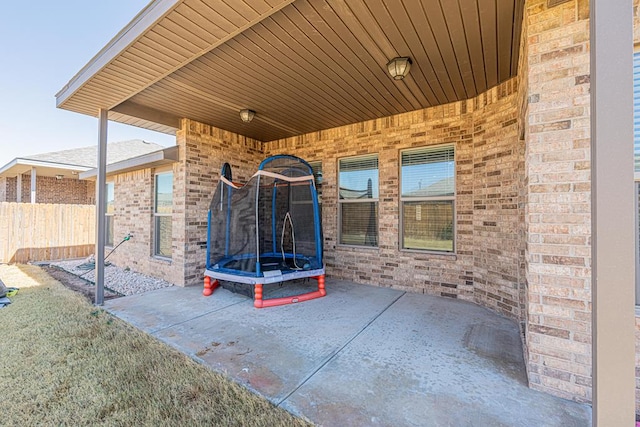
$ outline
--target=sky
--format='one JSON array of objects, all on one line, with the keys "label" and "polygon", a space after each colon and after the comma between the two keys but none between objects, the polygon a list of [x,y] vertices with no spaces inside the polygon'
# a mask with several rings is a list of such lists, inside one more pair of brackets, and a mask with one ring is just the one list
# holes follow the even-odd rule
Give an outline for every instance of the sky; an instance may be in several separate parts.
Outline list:
[{"label": "sky", "polygon": [[[55,94],[126,25],[148,4],[150,0],[38,0],[2,2],[0,16],[0,118],[0,168],[17,157],[98,144],[98,122],[97,118],[55,108]],[[107,141],[112,142],[133,139],[142,139],[166,146],[175,145],[175,137],[109,121]]]}]

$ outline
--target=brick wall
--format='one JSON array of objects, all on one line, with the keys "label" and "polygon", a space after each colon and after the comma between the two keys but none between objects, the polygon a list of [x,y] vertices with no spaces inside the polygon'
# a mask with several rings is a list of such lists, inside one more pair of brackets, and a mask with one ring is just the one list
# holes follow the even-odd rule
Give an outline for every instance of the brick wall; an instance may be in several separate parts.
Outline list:
[{"label": "brick wall", "polygon": [[[273,142],[263,147],[261,143],[190,120],[184,120],[177,137],[181,160],[174,168],[174,269],[184,260],[184,280],[173,279],[174,284],[201,284],[206,254],[207,211],[223,162],[231,163],[235,181],[245,181],[253,174],[264,157],[278,153],[296,154],[310,161],[321,160],[323,169],[323,219],[327,269],[329,274],[363,283],[369,283],[475,301],[515,318],[520,318],[522,292],[520,268],[522,252],[518,248],[518,236],[522,211],[517,185],[523,172],[522,150],[518,140],[516,81],[512,80],[475,99]],[[456,146],[457,170],[456,226],[458,238],[456,256],[399,251],[399,200],[398,195],[399,153],[401,149],[453,142]],[[364,153],[378,153],[380,167],[379,248],[356,248],[337,245],[337,158]],[[120,181],[116,181],[116,206],[118,206],[118,187]],[[140,254],[149,248],[150,236]],[[114,227],[118,236],[119,222],[116,218]]]},{"label": "brick wall", "polygon": [[87,181],[86,193],[87,201],[88,204],[95,204],[96,202],[96,190],[95,181]]},{"label": "brick wall", "polygon": [[[527,271],[527,264],[528,254],[526,242],[526,235],[527,229],[524,221],[528,211],[527,173],[522,173],[518,184],[520,199],[523,207],[520,211],[520,228],[519,232],[521,259],[519,268],[522,290],[520,294],[520,305],[523,309],[520,318],[521,330],[523,334],[522,340],[524,356],[525,361],[529,359],[528,343],[525,335],[529,319],[529,290],[526,271]],[[528,33],[528,16],[525,10],[525,15],[522,24],[517,79],[518,83],[517,101],[518,109],[518,132],[520,141],[519,148],[521,152],[520,157],[524,161],[526,154],[526,139],[529,109],[528,110],[529,100],[528,73],[529,41],[526,36]]]},{"label": "brick wall", "polygon": [[16,202],[17,200],[17,194],[16,190],[17,186],[17,178],[13,177],[15,178],[6,178],[6,186],[5,184],[6,197],[4,201],[9,202]]},{"label": "brick wall", "polygon": [[[108,260],[123,268],[128,267],[138,272],[160,278],[176,284],[183,285],[184,281],[182,262],[176,243],[172,249],[174,257],[170,260],[153,257],[154,228],[154,183],[155,169],[147,169],[126,173],[109,177],[109,181],[114,180],[114,245],[119,244],[129,232],[134,237],[120,245],[110,256]],[[180,234],[177,225],[173,222],[172,235]]]},{"label": "brick wall", "polygon": [[[92,182],[69,178],[65,178],[58,180],[54,177],[36,176],[36,203],[91,204],[95,203],[95,194],[91,194],[89,190],[91,188],[95,189],[95,185]],[[11,178],[0,178],[0,201],[17,202],[17,177]],[[30,173],[22,174],[21,197],[21,202],[30,202],[31,196],[31,177]]]},{"label": "brick wall", "polygon": [[202,285],[206,258],[207,224],[207,212],[223,163],[228,162],[233,166],[234,180],[245,181],[252,175],[263,157],[261,143],[193,121],[184,119],[176,136],[180,161],[173,165],[172,253],[171,260],[153,257],[154,225],[153,205],[155,170],[150,168],[109,177],[114,183],[114,245],[131,231],[133,238],[121,246],[110,256],[110,260],[121,267],[129,267],[142,273],[161,278],[178,285]]},{"label": "brick wall", "polygon": [[[88,200],[87,193],[88,182],[76,179],[69,178],[65,178],[58,180],[54,177],[36,176],[36,203],[43,203],[83,204],[91,204],[90,200]],[[23,193],[24,201],[30,200],[30,174],[25,174],[22,181],[23,185]]]},{"label": "brick wall", "polygon": [[[518,137],[516,80],[511,80],[474,99],[290,138],[265,144],[265,155],[286,153],[299,156],[309,161],[322,161],[323,177],[323,217],[325,261],[329,275],[359,282],[474,301],[517,319],[521,316],[522,265],[522,208],[519,187],[523,173],[523,150]],[[434,145],[453,142],[456,149],[456,255],[451,255],[399,250],[399,154],[401,149]],[[379,159],[379,248],[357,248],[338,245],[337,163],[339,158],[376,152]]]},{"label": "brick wall", "polygon": [[525,17],[527,21],[524,38],[528,40],[527,67],[522,76],[528,89],[528,105],[525,160],[527,203],[525,216],[527,253],[526,276],[528,287],[528,315],[527,338],[529,381],[533,388],[578,401],[591,401],[591,344],[590,151],[589,128],[589,32],[588,9],[586,1],[567,1],[550,8],[546,0],[531,0],[526,3]]},{"label": "brick wall", "polygon": [[7,178],[5,177],[0,177],[0,202],[6,202],[7,194]]},{"label": "brick wall", "polygon": [[180,162],[174,175],[174,232],[178,231],[174,238],[179,247],[178,251],[184,262],[184,277],[183,284],[188,285],[202,285],[206,259],[207,225],[207,212],[217,184],[222,165],[226,162],[231,163],[234,181],[244,182],[255,172],[260,162],[264,158],[261,142],[190,120],[184,119],[177,134],[177,142],[180,153]]},{"label": "brick wall", "polygon": [[[31,199],[30,197],[31,191],[30,178],[30,174],[22,174],[21,179],[21,200],[19,201],[29,203]],[[38,199],[37,193],[36,195],[36,199]]]},{"label": "brick wall", "polygon": [[[223,162],[232,164],[235,181],[245,181],[254,173],[261,160],[268,155],[285,152],[298,155],[310,161],[321,160],[323,169],[323,222],[325,233],[326,264],[329,274],[363,283],[369,283],[475,301],[515,318],[521,317],[521,253],[518,249],[518,229],[522,214],[517,185],[523,172],[522,150],[517,138],[516,81],[512,80],[475,99],[273,142],[263,148],[261,143],[190,120],[184,120],[177,136],[181,161],[174,167],[173,258],[169,270],[157,267],[155,261],[149,263],[152,238],[152,170],[140,171],[147,175],[122,174],[115,177],[116,212],[114,225],[116,240],[131,230],[135,237],[110,258],[119,265],[129,265],[139,271],[166,277],[173,273],[173,284],[201,284],[206,252],[207,211]],[[456,205],[457,255],[444,255],[399,251],[399,200],[398,195],[399,151],[405,148],[425,146],[442,143],[455,143],[457,159],[457,194]],[[379,248],[371,249],[349,247],[337,245],[337,158],[370,152],[378,154],[380,163]]]},{"label": "brick wall", "polygon": [[[524,142],[519,139],[518,124],[517,95],[508,102],[491,102],[486,97],[497,94],[490,92],[476,99],[474,123],[473,146],[473,171],[471,184],[473,189],[473,242],[475,299],[485,305],[507,314],[513,313],[521,317],[525,308],[522,303],[524,292],[524,278],[521,266],[524,257],[523,226],[523,205],[520,191],[524,174]],[[515,79],[511,85],[504,85],[497,88],[498,98],[514,92],[513,87],[517,84]]]}]

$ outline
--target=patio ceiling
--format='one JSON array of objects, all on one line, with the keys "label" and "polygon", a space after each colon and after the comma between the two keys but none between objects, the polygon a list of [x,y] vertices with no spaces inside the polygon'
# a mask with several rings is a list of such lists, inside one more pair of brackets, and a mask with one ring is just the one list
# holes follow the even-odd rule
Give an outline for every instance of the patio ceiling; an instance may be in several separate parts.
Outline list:
[{"label": "patio ceiling", "polygon": [[[56,96],[58,107],[97,117],[99,108],[108,109],[111,120],[169,133],[174,132],[182,116],[263,141],[268,141],[474,97],[516,74],[524,0],[160,0],[151,3],[67,84]],[[387,75],[386,63],[396,56],[409,56],[414,61],[409,74],[404,80],[394,81]],[[258,112],[251,123],[242,123],[238,111],[244,108]]]}]

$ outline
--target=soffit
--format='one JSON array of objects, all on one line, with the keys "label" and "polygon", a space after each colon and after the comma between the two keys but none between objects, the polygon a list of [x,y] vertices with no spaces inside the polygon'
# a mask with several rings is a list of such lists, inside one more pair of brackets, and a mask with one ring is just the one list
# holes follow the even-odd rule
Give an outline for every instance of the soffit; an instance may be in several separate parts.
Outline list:
[{"label": "soffit", "polygon": [[[95,116],[98,108],[110,108],[110,119],[167,132],[178,127],[179,118],[187,117],[263,141],[267,141],[470,98],[516,75],[523,4],[522,0],[352,0],[241,1],[184,0],[165,6],[166,12],[116,55],[110,63],[90,77],[72,93],[63,89],[57,98],[60,107]],[[386,73],[386,61],[397,56],[410,56],[413,62],[409,76],[400,81],[393,81]],[[250,124],[241,123],[238,113],[244,107],[258,112]]]},{"label": "soffit", "polygon": [[22,174],[30,173],[34,167],[36,170],[36,176],[54,177],[58,175],[62,175],[66,178],[70,178],[77,179],[79,173],[89,170],[91,168],[75,165],[68,165],[59,163],[39,161],[34,160],[17,158],[0,169],[0,177],[5,177],[12,178]]}]

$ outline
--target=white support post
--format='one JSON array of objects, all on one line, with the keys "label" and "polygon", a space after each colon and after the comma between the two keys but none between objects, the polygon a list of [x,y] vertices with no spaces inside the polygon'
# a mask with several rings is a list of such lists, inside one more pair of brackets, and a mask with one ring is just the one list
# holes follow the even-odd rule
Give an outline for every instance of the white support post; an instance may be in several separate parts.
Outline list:
[{"label": "white support post", "polygon": [[21,204],[22,200],[22,175],[20,172],[17,176],[16,183],[16,202]]},{"label": "white support post", "polygon": [[96,239],[95,262],[95,282],[96,286],[95,301],[95,305],[103,305],[104,301],[104,269],[105,247],[105,233],[106,221],[105,217],[106,203],[105,187],[106,185],[106,165],[107,143],[108,111],[105,109],[99,109],[99,130],[97,175],[96,186]]},{"label": "white support post", "polygon": [[36,202],[36,181],[37,175],[36,168],[32,166],[31,173],[30,194],[30,202],[33,204],[37,203]]},{"label": "white support post", "polygon": [[633,122],[633,21],[632,0],[590,0],[591,55],[591,169],[592,191],[592,304],[593,426],[635,426],[635,252],[634,211],[637,207],[634,199]]}]

